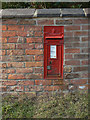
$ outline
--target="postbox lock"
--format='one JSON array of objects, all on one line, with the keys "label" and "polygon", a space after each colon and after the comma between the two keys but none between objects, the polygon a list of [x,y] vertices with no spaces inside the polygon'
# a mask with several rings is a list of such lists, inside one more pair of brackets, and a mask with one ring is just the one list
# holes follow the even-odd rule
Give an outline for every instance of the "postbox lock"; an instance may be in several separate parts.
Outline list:
[{"label": "postbox lock", "polygon": [[51,70],[51,66],[47,66],[47,70]]}]

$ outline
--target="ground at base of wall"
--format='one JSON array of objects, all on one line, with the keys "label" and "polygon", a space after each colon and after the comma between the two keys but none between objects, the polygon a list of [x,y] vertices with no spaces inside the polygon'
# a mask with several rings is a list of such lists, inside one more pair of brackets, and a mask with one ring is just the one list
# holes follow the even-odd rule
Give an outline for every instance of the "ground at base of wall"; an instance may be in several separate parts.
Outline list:
[{"label": "ground at base of wall", "polygon": [[2,117],[5,118],[84,118],[88,119],[88,94],[86,92],[82,92],[84,93],[78,91],[78,92],[69,93],[65,94],[57,93],[57,94],[55,93],[47,95],[33,96],[32,98],[31,95],[28,95],[24,94],[20,96],[16,95],[6,95],[2,97]]}]

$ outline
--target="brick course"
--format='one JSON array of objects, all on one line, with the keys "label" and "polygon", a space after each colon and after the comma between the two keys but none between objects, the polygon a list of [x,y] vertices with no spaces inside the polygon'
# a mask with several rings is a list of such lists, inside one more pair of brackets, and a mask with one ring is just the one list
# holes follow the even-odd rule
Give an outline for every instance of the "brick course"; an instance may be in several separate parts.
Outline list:
[{"label": "brick course", "polygon": [[[69,89],[68,85],[71,84],[76,85],[78,90],[80,85],[84,85],[86,90],[87,89],[88,71],[88,19],[84,17],[80,18],[76,18],[72,17],[73,18],[67,17],[69,18],[31,18],[33,19],[23,18],[3,19],[2,22],[3,26],[2,27],[2,54],[0,52],[0,56],[2,55],[2,62],[3,60],[2,67],[2,74],[3,72],[2,81],[2,91],[5,92],[23,92],[27,91],[29,92],[36,91],[38,92],[51,91],[67,90]],[[44,30],[44,25],[49,26],[64,26],[64,70],[63,68],[64,73],[63,76],[64,76],[63,80],[45,80],[44,77],[44,53],[43,55],[44,47],[44,39],[43,35],[44,33],[43,28]]]}]

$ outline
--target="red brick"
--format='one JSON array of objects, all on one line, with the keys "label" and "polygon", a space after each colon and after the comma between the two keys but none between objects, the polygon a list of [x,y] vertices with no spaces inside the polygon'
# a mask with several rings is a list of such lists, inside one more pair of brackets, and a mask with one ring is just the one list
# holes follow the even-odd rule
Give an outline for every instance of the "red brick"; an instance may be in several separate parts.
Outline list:
[{"label": "red brick", "polygon": [[34,56],[34,60],[37,61],[42,61],[43,60],[43,56],[41,55],[36,56],[38,55]]},{"label": "red brick", "polygon": [[1,73],[15,73],[15,69],[5,69],[1,71],[3,72]]},{"label": "red brick", "polygon": [[79,84],[86,84],[88,80],[86,79],[80,79],[76,80],[71,80],[70,83],[78,85]]},{"label": "red brick", "polygon": [[65,32],[64,35],[66,37],[73,37],[73,32]]},{"label": "red brick", "polygon": [[44,35],[43,34],[42,32],[34,32],[34,36],[36,37],[40,37]]},{"label": "red brick", "polygon": [[62,85],[63,84],[63,80],[53,80],[53,85]]},{"label": "red brick", "polygon": [[29,91],[39,91],[39,92],[43,90],[43,86],[29,86]]},{"label": "red brick", "polygon": [[43,54],[43,51],[42,50],[38,50],[34,49],[35,50],[25,50],[26,55],[36,55],[34,54],[38,55]]},{"label": "red brick", "polygon": [[11,86],[18,84],[17,83],[17,81],[13,81],[9,80],[11,81],[8,80],[6,81],[2,81],[2,85]]},{"label": "red brick", "polygon": [[32,44],[17,44],[16,47],[16,49],[30,49],[34,48],[34,45]]},{"label": "red brick", "polygon": [[2,38],[2,43],[7,43],[7,38],[2,37],[4,38]]},{"label": "red brick", "polygon": [[80,49],[65,49],[65,53],[80,53]]},{"label": "red brick", "polygon": [[72,59],[74,57],[71,55],[65,55],[65,59]]},{"label": "red brick", "polygon": [[40,25],[50,25],[54,24],[54,21],[53,20],[45,19],[41,19],[43,20],[39,20],[36,22]]},{"label": "red brick", "polygon": [[75,54],[74,57],[76,59],[88,59],[88,54]]},{"label": "red brick", "polygon": [[2,49],[15,49],[15,44],[3,44],[2,47]]},{"label": "red brick", "polygon": [[73,22],[73,20],[71,19],[64,19],[62,20],[56,20],[56,24],[72,24]]},{"label": "red brick", "polygon": [[36,73],[42,73],[43,71],[43,69],[41,68],[35,68],[34,71]]},{"label": "red brick", "polygon": [[27,32],[21,31],[17,31],[16,34],[18,36],[26,37],[27,36]]},{"label": "red brick", "polygon": [[74,34],[74,36],[88,36],[88,31],[75,31]]},{"label": "red brick", "polygon": [[35,85],[51,85],[52,83],[52,81],[50,80],[35,80]]},{"label": "red brick", "polygon": [[27,67],[42,67],[43,66],[43,62],[26,62],[25,65]]},{"label": "red brick", "polygon": [[7,67],[13,67],[20,68],[24,67],[24,63],[22,62],[9,62],[11,63],[7,63]]},{"label": "red brick", "polygon": [[74,19],[74,24],[88,24],[88,19]]},{"label": "red brick", "polygon": [[14,55],[24,55],[24,50],[7,50],[7,55],[11,55],[9,56]]},{"label": "red brick", "polygon": [[35,44],[35,48],[40,49],[44,48],[43,47],[43,44]]},{"label": "red brick", "polygon": [[6,68],[7,66],[7,64],[6,63],[2,63],[2,68]]},{"label": "red brick", "polygon": [[83,48],[82,51],[82,53],[88,53],[88,48]]},{"label": "red brick", "polygon": [[6,25],[2,25],[2,31],[4,31],[8,28],[7,27]]},{"label": "red brick", "polygon": [[2,50],[2,52],[0,49],[0,55],[6,55],[6,50]]},{"label": "red brick", "polygon": [[81,64],[82,62],[82,65],[88,65],[88,60],[82,60]]},{"label": "red brick", "polygon": [[29,85],[34,85],[34,81],[29,80],[31,81],[27,80],[29,81],[18,81],[18,85],[26,85],[24,86]]},{"label": "red brick", "polygon": [[42,42],[42,38],[27,38],[27,43],[41,43]]},{"label": "red brick", "polygon": [[16,32],[14,31],[4,31],[6,32],[2,32],[2,37],[9,37],[16,36]]},{"label": "red brick", "polygon": [[32,73],[33,72],[33,68],[24,68],[20,69],[16,69],[16,73]]},{"label": "red brick", "polygon": [[36,23],[36,21],[31,19],[32,20],[28,19],[21,19],[23,20],[19,20],[18,24],[31,25],[37,24]]},{"label": "red brick", "polygon": [[14,80],[21,79],[25,79],[25,78],[23,74],[9,74],[8,77],[8,79],[16,79]]},{"label": "red brick", "polygon": [[8,26],[8,30],[16,30],[17,31],[22,30],[23,31],[24,30],[24,26],[22,25],[8,25],[7,28]]},{"label": "red brick", "polygon": [[[89,76],[89,74],[88,73],[84,73],[80,76],[83,78],[88,78]],[[88,81],[89,81],[89,80],[88,79]]]},{"label": "red brick", "polygon": [[7,91],[7,87],[5,86],[1,86],[0,89],[0,91],[5,92]]},{"label": "red brick", "polygon": [[65,28],[65,30],[69,31],[76,30],[80,30],[80,26],[75,26],[71,25],[73,26],[67,26],[63,27]]},{"label": "red brick", "polygon": [[2,22],[2,24],[17,24],[17,19],[3,19]]},{"label": "red brick", "polygon": [[82,30],[88,30],[88,25],[82,25]]},{"label": "red brick", "polygon": [[7,79],[7,74],[2,73],[4,74],[0,75],[0,79]]},{"label": "red brick", "polygon": [[11,37],[9,38],[8,39],[8,43],[17,43],[17,37]]},{"label": "red brick", "polygon": [[78,60],[68,60],[70,61],[65,61],[65,64],[68,65],[80,65],[80,61]]},{"label": "red brick", "polygon": [[46,91],[56,91],[62,89],[62,86],[45,86],[44,89]]},{"label": "red brick", "polygon": [[88,37],[82,37],[82,42],[84,42],[88,41]]},{"label": "red brick", "polygon": [[25,26],[25,31],[42,31],[42,26]]},{"label": "red brick", "polygon": [[84,71],[88,71],[88,67],[74,67],[73,70],[75,72]]},{"label": "red brick", "polygon": [[42,79],[42,74],[38,74],[34,73],[36,74],[26,74],[25,77],[27,79]]}]

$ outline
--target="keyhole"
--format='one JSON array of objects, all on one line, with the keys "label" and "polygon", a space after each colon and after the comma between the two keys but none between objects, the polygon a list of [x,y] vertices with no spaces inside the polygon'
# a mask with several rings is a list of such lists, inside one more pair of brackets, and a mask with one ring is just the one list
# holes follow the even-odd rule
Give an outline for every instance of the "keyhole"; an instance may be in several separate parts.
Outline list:
[{"label": "keyhole", "polygon": [[52,64],[52,61],[50,61],[50,64]]}]

